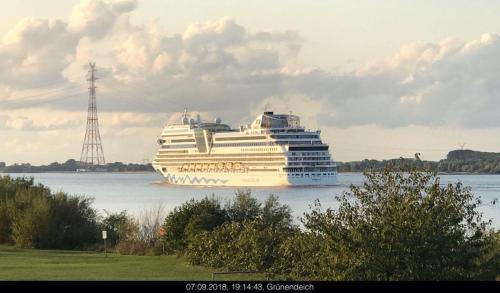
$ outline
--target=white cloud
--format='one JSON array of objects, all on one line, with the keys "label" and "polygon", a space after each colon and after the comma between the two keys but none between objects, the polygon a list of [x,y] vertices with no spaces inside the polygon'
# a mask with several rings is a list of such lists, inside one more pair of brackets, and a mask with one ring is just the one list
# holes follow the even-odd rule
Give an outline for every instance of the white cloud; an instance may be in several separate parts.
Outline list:
[{"label": "white cloud", "polygon": [[348,128],[365,125],[387,128],[398,128],[408,126],[486,128],[500,127],[500,84],[497,79],[500,68],[500,36],[495,33],[482,34],[475,40],[464,41],[451,37],[437,43],[421,42],[403,45],[400,50],[385,60],[363,66],[352,72],[334,73],[297,64],[296,58],[304,41],[298,32],[253,31],[228,17],[188,26],[184,32],[169,33],[156,22],[142,25],[131,23],[130,18],[137,6],[137,1],[115,1],[90,0],[82,2],[74,8],[67,21],[56,19],[26,19],[21,21],[5,35],[0,43],[0,99],[3,109],[42,108],[57,112],[62,122],[43,122],[28,112],[12,114],[0,121],[4,128],[34,130],[70,127],[84,127],[70,124],[67,120],[85,119],[86,103],[85,74],[89,60],[96,60],[98,65],[98,105],[104,133],[113,135],[124,129],[129,134],[140,128],[161,128],[168,115],[186,108],[202,113],[209,119],[220,115],[229,124],[249,123],[266,105],[280,111],[292,111],[302,116],[305,126]]},{"label": "white cloud", "polygon": [[306,79],[309,85],[317,81],[319,86],[312,88],[309,94],[316,95],[323,103],[325,109],[337,109],[337,115],[331,116],[325,115],[322,123],[340,126],[374,124],[389,127],[413,125],[425,125],[434,126],[443,125],[465,127],[496,127],[500,125],[500,118],[495,111],[500,105],[500,87],[497,81],[497,73],[500,69],[500,37],[496,34],[485,34],[477,40],[462,42],[455,39],[448,39],[438,44],[424,44],[418,43],[403,46],[399,52],[387,60],[364,68],[353,75],[335,76],[319,71],[315,79],[309,74],[296,79]]},{"label": "white cloud", "polygon": [[99,0],[83,0],[73,9],[68,26],[68,29],[72,32],[85,36],[99,39],[112,31],[119,18],[132,11],[137,7],[137,1],[133,0],[124,0],[107,2]]},{"label": "white cloud", "polygon": [[[60,117],[45,117],[42,115],[38,115],[24,112],[23,114],[20,113],[12,115],[2,115],[0,112],[0,130],[34,131],[39,132],[45,132],[57,130],[68,129],[72,129],[77,128],[82,126],[82,121],[75,119],[64,119]],[[23,116],[27,114],[32,114],[31,117]]]},{"label": "white cloud", "polygon": [[400,99],[400,103],[405,104],[421,104],[423,99],[423,95],[421,93],[416,95],[401,96]]},{"label": "white cloud", "polygon": [[[297,32],[251,32],[229,17],[191,25],[181,34],[169,34],[156,22],[140,26],[131,23],[129,17],[137,5],[136,1],[112,1],[90,0],[83,1],[75,7],[67,23],[60,20],[23,20],[6,36],[0,46],[2,89],[9,89],[9,97],[19,96],[11,90],[64,82],[68,80],[81,83],[89,59],[97,60],[99,67],[99,108],[104,111],[157,113],[192,108],[206,113],[228,110],[229,121],[240,121],[242,117],[252,119],[251,106],[264,103],[268,97],[278,97],[285,101],[298,96],[305,97],[322,108],[317,114],[312,111],[304,115],[315,115],[321,125],[346,126],[371,124],[389,127],[412,125],[448,125],[470,127],[492,127],[500,125],[500,118],[494,110],[500,106],[500,87],[496,79],[500,68],[500,37],[496,34],[485,34],[474,40],[466,42],[450,37],[437,44],[421,42],[404,45],[391,57],[378,63],[367,65],[354,72],[336,74],[296,64],[294,59],[304,41]],[[76,111],[82,105],[69,100],[47,106]]]}]

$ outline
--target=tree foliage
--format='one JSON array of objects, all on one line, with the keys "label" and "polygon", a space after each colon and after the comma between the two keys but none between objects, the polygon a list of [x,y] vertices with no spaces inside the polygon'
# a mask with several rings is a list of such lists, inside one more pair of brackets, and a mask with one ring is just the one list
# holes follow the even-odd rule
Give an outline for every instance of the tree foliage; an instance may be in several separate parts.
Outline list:
[{"label": "tree foliage", "polygon": [[[0,172],[11,173],[28,173],[51,172],[75,172],[77,169],[82,168],[81,163],[73,159],[70,159],[63,163],[54,162],[47,165],[35,166],[28,163],[16,164],[6,166],[4,162],[0,162]],[[137,164],[133,163],[125,164],[121,162],[107,163],[103,168],[110,172],[127,172],[150,171],[154,171],[154,170],[151,164]]]},{"label": "tree foliage", "polygon": [[193,199],[176,208],[166,216],[163,226],[167,234],[162,239],[166,249],[169,253],[176,252],[182,252],[187,246],[189,239],[202,232],[211,230],[227,221],[228,218],[227,211],[222,208],[219,200],[213,197],[205,197],[204,199],[197,201]]},{"label": "tree foliage", "polygon": [[240,189],[236,191],[234,201],[230,202],[226,205],[226,210],[230,221],[237,222],[241,223],[248,220],[253,220],[259,217],[261,213],[261,205],[256,198],[251,196],[251,191],[247,189]]},{"label": "tree foliage", "polygon": [[273,265],[281,243],[282,243],[294,229],[291,227],[283,227],[277,228],[267,225],[260,219],[241,222],[227,222],[211,231],[204,232],[196,236],[189,244],[186,255],[191,264],[200,265],[238,271],[244,271],[248,270],[257,271],[269,271]]},{"label": "tree foliage", "polygon": [[115,247],[119,242],[125,238],[128,233],[128,228],[130,225],[130,219],[125,210],[119,213],[110,213],[106,211],[107,215],[101,222],[101,230],[107,231],[107,241],[110,247]]},{"label": "tree foliage", "polygon": [[205,231],[190,239],[186,252],[187,259],[193,264],[239,271],[244,270],[253,270],[270,272],[278,254],[278,250],[282,242],[292,233],[299,229],[293,224],[290,207],[280,204],[278,198],[272,195],[267,198],[263,204],[253,197],[248,190],[241,190],[236,193],[234,201],[225,206],[229,216],[226,222],[210,231]]},{"label": "tree foliage", "polygon": [[382,160],[382,161],[366,159],[362,161],[344,162],[338,162],[340,172],[363,172],[369,169],[381,169],[388,165],[401,167],[406,165],[410,165],[416,168],[431,170],[436,172],[449,173],[463,173],[461,172],[472,173],[500,174],[500,153],[483,152],[468,150],[455,150],[449,152],[446,158],[439,161],[427,161],[413,158]]},{"label": "tree foliage", "polygon": [[84,197],[69,196],[64,193],[51,193],[49,189],[39,184],[34,184],[33,178],[12,178],[5,176],[0,178],[0,243],[13,244],[23,247],[69,249],[80,248],[93,244],[97,241],[98,224],[96,211],[91,206],[92,200]]},{"label": "tree foliage", "polygon": [[318,201],[315,209],[306,215],[303,221],[306,231],[290,238],[281,247],[278,271],[292,278],[303,278],[325,280],[447,280],[494,279],[500,272],[498,265],[498,251],[494,252],[498,238],[490,227],[490,222],[483,221],[478,208],[482,201],[472,194],[469,188],[463,187],[461,183],[441,185],[439,179],[435,174],[415,169],[405,172],[388,166],[382,170],[366,172],[364,185],[360,186],[351,186],[350,191],[337,198],[340,204],[338,209],[322,210]]},{"label": "tree foliage", "polygon": [[262,204],[247,191],[239,191],[235,199],[225,206],[227,217],[223,223],[190,235],[183,250],[190,263],[229,270],[257,270],[273,274],[279,278],[317,280],[493,280],[500,277],[500,234],[491,228],[491,221],[484,221],[478,209],[483,202],[461,183],[442,185],[436,174],[401,163],[397,167],[389,165],[381,170],[371,170],[365,173],[365,182],[360,186],[351,186],[349,191],[337,197],[339,204],[338,208],[323,209],[317,200],[315,206],[302,220],[303,227],[299,229],[293,224],[290,207],[279,204],[277,197],[271,196]]}]

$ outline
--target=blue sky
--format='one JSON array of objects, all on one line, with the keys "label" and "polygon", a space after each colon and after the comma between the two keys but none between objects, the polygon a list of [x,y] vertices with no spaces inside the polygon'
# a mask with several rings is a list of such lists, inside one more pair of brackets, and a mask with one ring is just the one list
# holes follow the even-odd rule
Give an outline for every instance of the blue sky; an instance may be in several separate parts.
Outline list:
[{"label": "blue sky", "polygon": [[164,122],[186,106],[210,120],[219,115],[234,126],[248,122],[265,107],[272,107],[279,111],[293,111],[302,116],[307,127],[322,129],[324,138],[331,144],[335,159],[342,161],[369,158],[384,159],[421,153],[425,159],[438,159],[465,142],[467,148],[489,151],[500,151],[500,119],[496,113],[500,107],[500,89],[497,81],[500,68],[500,20],[497,16],[500,6],[499,1],[259,1],[81,0],[56,0],[48,1],[21,0],[5,2],[0,13],[0,102],[0,161],[45,163],[78,157],[85,124],[86,96],[85,74],[87,60],[96,60],[101,78],[98,91],[98,100],[106,161],[139,161],[154,156],[156,138]]}]

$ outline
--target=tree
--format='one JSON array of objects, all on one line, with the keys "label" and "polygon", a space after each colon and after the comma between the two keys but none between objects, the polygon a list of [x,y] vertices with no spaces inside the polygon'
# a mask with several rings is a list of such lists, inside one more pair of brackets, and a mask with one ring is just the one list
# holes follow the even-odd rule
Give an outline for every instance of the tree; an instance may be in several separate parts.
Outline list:
[{"label": "tree", "polygon": [[234,202],[230,202],[226,207],[227,212],[229,217],[231,221],[242,223],[242,222],[256,219],[261,216],[261,205],[256,198],[251,196],[251,191],[247,189],[238,189],[236,192]]},{"label": "tree", "polygon": [[71,196],[61,191],[50,196],[50,203],[49,216],[46,221],[46,226],[40,230],[40,237],[35,244],[36,248],[81,249],[98,242],[99,238],[99,227],[97,219],[97,211],[92,206],[93,199],[80,196]]},{"label": "tree", "polygon": [[281,205],[277,197],[272,195],[267,198],[263,204],[253,197],[249,191],[239,191],[233,204],[227,206],[229,217],[228,221],[210,231],[204,231],[189,239],[186,255],[191,264],[202,265],[230,270],[256,270],[271,273],[277,257],[279,255],[278,250],[283,242],[292,234],[297,232],[298,228],[293,224],[290,207],[286,205]]},{"label": "tree", "polygon": [[120,240],[126,237],[125,233],[129,224],[130,220],[125,210],[119,213],[110,213],[105,210],[107,217],[102,220],[101,225],[101,230],[107,231],[107,240],[110,247],[116,246],[120,241]]},{"label": "tree", "polygon": [[290,207],[287,205],[283,205],[279,203],[279,198],[271,194],[266,200],[262,209],[262,220],[264,225],[272,228],[285,227],[290,227],[294,226]]},{"label": "tree", "polygon": [[211,197],[206,197],[202,200],[196,201],[193,199],[176,208],[166,216],[163,226],[167,234],[162,239],[168,252],[181,252],[187,247],[188,239],[204,231],[210,231],[219,226],[228,220],[227,212],[221,207],[219,200],[213,196]]},{"label": "tree", "polygon": [[[306,276],[311,279],[346,280],[443,280],[492,279],[499,271],[498,267],[492,269],[492,259],[498,259],[498,252],[492,252],[496,240],[494,232],[490,227],[491,221],[483,222],[478,208],[482,201],[460,183],[441,186],[439,178],[435,174],[414,168],[407,170],[386,166],[383,170],[365,172],[365,181],[362,186],[351,186],[349,191],[336,198],[340,204],[338,209],[322,210],[319,202],[311,213],[307,214],[303,222],[309,237],[298,237],[299,241],[284,243],[280,251],[282,257],[288,260],[290,269],[281,271],[285,275],[297,278]],[[306,269],[294,270],[302,262],[321,266],[305,265]]]}]

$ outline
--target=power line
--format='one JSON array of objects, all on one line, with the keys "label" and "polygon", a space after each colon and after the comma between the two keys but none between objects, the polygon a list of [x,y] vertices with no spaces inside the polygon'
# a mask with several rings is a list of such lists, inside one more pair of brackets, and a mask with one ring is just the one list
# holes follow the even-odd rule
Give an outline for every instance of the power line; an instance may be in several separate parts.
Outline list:
[{"label": "power line", "polygon": [[80,97],[85,94],[87,93],[83,91],[79,91],[81,92],[75,92],[70,94],[66,94],[58,97],[42,99],[20,100],[6,101],[2,102],[4,103],[4,107],[17,108],[26,108],[47,104],[59,101],[64,100],[75,97]]},{"label": "power line", "polygon": [[13,98],[18,99],[27,99],[45,96],[48,95],[59,92],[63,92],[69,90],[82,88],[82,86],[72,85],[71,86],[60,88],[52,89],[48,91],[44,92],[39,92],[39,93],[21,96],[16,96]]}]

